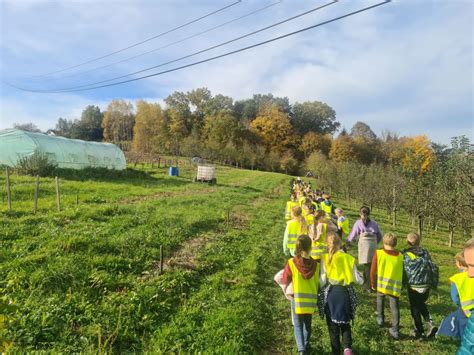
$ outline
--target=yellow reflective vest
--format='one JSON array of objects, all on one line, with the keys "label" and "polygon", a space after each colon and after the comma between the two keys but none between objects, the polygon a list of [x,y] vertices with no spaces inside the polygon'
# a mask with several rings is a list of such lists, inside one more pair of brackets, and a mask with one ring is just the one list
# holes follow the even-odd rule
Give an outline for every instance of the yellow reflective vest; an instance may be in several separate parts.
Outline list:
[{"label": "yellow reflective vest", "polygon": [[308,226],[312,224],[314,224],[314,215],[310,214],[309,214],[305,216],[306,222]]},{"label": "yellow reflective vest", "polygon": [[342,220],[338,219],[337,224],[338,228],[342,230],[344,236],[349,234],[349,220],[345,217],[341,217]]},{"label": "yellow reflective vest", "polygon": [[291,213],[293,207],[298,206],[299,206],[299,203],[295,201],[287,201],[286,209],[285,214],[285,218],[286,220],[290,220],[292,218]]},{"label": "yellow reflective vest", "polygon": [[301,230],[299,221],[295,220],[291,219],[293,220],[288,221],[287,224],[288,237],[287,244],[288,249],[293,253],[296,247],[296,240],[299,235],[303,234],[307,234],[307,226],[302,232]]},{"label": "yellow reflective vest", "polygon": [[376,251],[377,255],[377,291],[383,294],[391,295],[396,297],[400,297],[402,288],[403,268],[403,256],[400,252],[398,256],[389,255],[382,249]]},{"label": "yellow reflective vest", "polygon": [[327,231],[327,224],[323,223],[323,231],[319,240],[317,241],[312,240],[312,244],[311,257],[314,259],[320,259],[323,254],[328,252],[327,251],[326,237]]},{"label": "yellow reflective vest", "polygon": [[329,283],[333,285],[341,285],[346,286],[350,285],[354,282],[353,271],[355,263],[355,258],[352,256],[340,250],[334,254],[330,263],[329,262],[329,256],[327,253],[323,255],[322,259],[325,265],[327,278]]},{"label": "yellow reflective vest", "polygon": [[326,214],[326,215],[330,216],[332,212],[332,209],[333,205],[331,201],[330,205],[326,205],[325,201],[322,201],[320,204],[321,208]]},{"label": "yellow reflective vest", "polygon": [[317,306],[317,300],[319,276],[319,271],[320,267],[318,262],[317,268],[313,276],[309,279],[304,279],[303,277],[296,267],[292,258],[288,262],[290,269],[292,273],[292,279],[294,295],[295,309],[295,314],[312,314],[316,312]]},{"label": "yellow reflective vest", "polygon": [[470,317],[474,310],[474,278],[470,278],[467,273],[467,271],[463,271],[465,272],[458,273],[452,276],[449,280],[456,285],[460,300],[462,310],[463,310],[467,317]]}]

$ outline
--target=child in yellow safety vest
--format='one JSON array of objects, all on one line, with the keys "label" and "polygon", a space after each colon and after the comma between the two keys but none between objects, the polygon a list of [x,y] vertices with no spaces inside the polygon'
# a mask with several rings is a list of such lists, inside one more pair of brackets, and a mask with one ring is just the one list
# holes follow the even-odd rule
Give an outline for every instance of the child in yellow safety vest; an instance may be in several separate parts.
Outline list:
[{"label": "child in yellow safety vest", "polygon": [[307,235],[301,235],[297,237],[295,256],[289,260],[284,270],[282,279],[286,287],[291,283],[293,288],[293,296],[291,300],[291,310],[294,329],[294,334],[299,354],[310,354],[310,340],[311,334],[312,314],[316,312],[317,308],[317,298],[319,282],[319,262],[310,257],[311,247],[311,238]]},{"label": "child in yellow safety vest", "polygon": [[297,198],[296,193],[292,193],[289,201],[287,201],[285,213],[285,218],[286,220],[290,220],[292,218],[291,215],[291,211],[293,207],[298,206],[299,206],[299,203]]},{"label": "child in yellow safety vest", "polygon": [[343,211],[341,208],[337,208],[336,207],[335,212],[337,219],[337,225],[338,229],[340,232],[341,238],[344,240],[348,235],[350,231],[349,219],[345,216]]},{"label": "child in yellow safety vest", "polygon": [[372,259],[370,274],[371,278],[371,285],[372,289],[377,291],[377,324],[382,327],[384,324],[384,301],[387,296],[389,299],[392,316],[392,323],[389,332],[392,338],[399,339],[399,323],[400,319],[399,306],[399,298],[401,294],[403,275],[403,255],[395,249],[397,243],[397,239],[395,235],[391,233],[386,233],[383,238],[383,249],[377,250]]},{"label": "child in yellow safety vest", "polygon": [[363,284],[363,277],[357,270],[354,257],[345,253],[342,249],[342,240],[335,232],[329,232],[327,236],[328,253],[324,254],[321,260],[321,287],[325,286],[320,293],[318,301],[319,313],[323,319],[325,315],[331,342],[331,346],[333,354],[341,354],[341,336],[345,355],[352,354],[352,336],[350,323],[355,317],[355,311],[357,304],[357,299],[353,285],[354,283]]},{"label": "child in yellow safety vest", "polygon": [[309,233],[313,240],[311,256],[316,259],[320,259],[322,254],[327,252],[327,248],[326,237],[328,232],[336,232],[337,230],[336,226],[327,218],[325,212],[321,210],[315,212],[314,218],[314,222],[313,226],[309,229]]},{"label": "child in yellow safety vest", "polygon": [[461,337],[463,333],[469,318],[473,316],[474,310],[474,269],[470,277],[468,270],[468,265],[465,260],[464,254],[466,250],[464,250],[455,256],[456,266],[460,272],[457,273],[449,278],[451,285],[451,298],[453,301],[459,308],[454,312],[445,317],[441,323],[440,328],[437,334],[455,337]]},{"label": "child in yellow safety vest", "polygon": [[308,234],[308,230],[306,220],[302,215],[302,210],[300,206],[296,206],[292,208],[291,212],[292,220],[288,221],[286,227],[283,240],[283,251],[286,256],[295,256],[296,242],[298,235]]}]

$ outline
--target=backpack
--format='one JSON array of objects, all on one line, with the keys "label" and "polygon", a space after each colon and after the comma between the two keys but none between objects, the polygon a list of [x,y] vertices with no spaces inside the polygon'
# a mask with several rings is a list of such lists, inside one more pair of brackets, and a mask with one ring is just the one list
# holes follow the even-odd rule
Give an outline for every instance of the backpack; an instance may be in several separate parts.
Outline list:
[{"label": "backpack", "polygon": [[406,250],[403,252],[404,258],[404,270],[409,285],[417,287],[430,287],[436,290],[439,280],[439,269],[437,265],[433,263],[429,254],[426,250],[419,248],[414,254],[413,249]]}]

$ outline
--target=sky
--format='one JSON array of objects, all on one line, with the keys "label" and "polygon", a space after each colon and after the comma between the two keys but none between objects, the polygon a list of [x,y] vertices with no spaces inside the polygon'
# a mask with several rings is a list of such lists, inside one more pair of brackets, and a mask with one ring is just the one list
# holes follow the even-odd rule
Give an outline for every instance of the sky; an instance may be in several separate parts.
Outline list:
[{"label": "sky", "polygon": [[[123,99],[134,102],[140,99],[162,103],[164,98],[175,91],[187,91],[202,87],[208,87],[213,94],[223,94],[238,100],[249,98],[258,93],[289,97],[290,102],[322,101],[334,108],[339,121],[348,131],[356,121],[366,122],[378,136],[385,130],[408,136],[426,134],[433,142],[449,144],[451,137],[465,135],[474,141],[474,94],[473,63],[474,1],[467,0],[396,0],[368,11],[236,54],[198,65],[126,84],[85,91],[46,93],[20,90],[10,85],[30,90],[48,91],[75,87],[114,78],[180,58],[238,37],[331,2],[332,0],[158,0],[73,0],[52,1],[31,0],[0,0],[0,129],[12,127],[14,123],[32,122],[44,130],[54,127],[59,117],[71,119],[79,118],[83,109],[90,104],[106,109],[112,99]],[[376,0],[342,0],[326,7],[265,31],[167,65],[140,74],[147,75],[208,58],[260,42],[325,21],[380,2]],[[75,68],[63,70],[98,58],[185,24],[235,2],[233,6],[137,46]],[[205,33],[200,33],[243,16],[271,4],[276,5]],[[154,50],[134,59],[128,58]]]}]

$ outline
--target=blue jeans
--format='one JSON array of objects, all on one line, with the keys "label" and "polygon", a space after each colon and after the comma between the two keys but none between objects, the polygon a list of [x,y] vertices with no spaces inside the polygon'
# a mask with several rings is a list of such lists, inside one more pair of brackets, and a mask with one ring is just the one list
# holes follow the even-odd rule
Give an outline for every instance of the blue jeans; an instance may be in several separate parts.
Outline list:
[{"label": "blue jeans", "polygon": [[298,350],[298,352],[301,352],[309,350],[310,346],[311,327],[312,319],[312,314],[295,314],[295,304],[294,300],[291,300],[291,310],[294,328],[294,333]]}]

